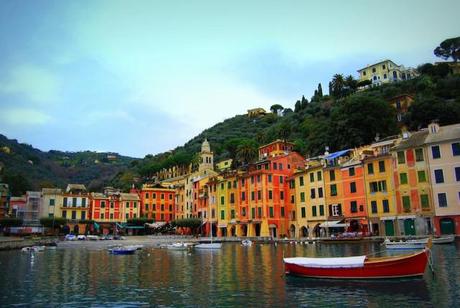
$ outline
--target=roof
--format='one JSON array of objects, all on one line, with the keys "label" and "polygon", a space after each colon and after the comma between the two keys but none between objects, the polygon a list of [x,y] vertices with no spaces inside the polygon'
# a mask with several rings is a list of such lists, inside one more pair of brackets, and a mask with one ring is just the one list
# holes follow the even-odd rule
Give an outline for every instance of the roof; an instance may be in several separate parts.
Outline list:
[{"label": "roof", "polygon": [[384,62],[388,62],[388,61],[393,63],[394,64],[399,67],[399,65],[398,65],[391,60],[387,59],[385,60],[383,60],[379,62],[373,64],[369,64],[365,67],[357,70],[359,72],[363,70],[371,67],[382,63]]},{"label": "roof", "polygon": [[66,190],[66,192],[71,192],[69,191],[77,190],[86,191],[86,189],[85,185],[81,184],[68,184]]},{"label": "roof", "polygon": [[122,200],[130,200],[137,201],[139,200],[139,196],[137,194],[133,193],[120,193],[120,196]]},{"label": "roof", "polygon": [[350,149],[345,149],[347,150],[343,150],[336,152],[330,154],[325,157],[326,160],[332,160],[336,158],[340,157],[344,155],[350,151],[352,150]]},{"label": "roof", "polygon": [[267,144],[260,146],[259,149],[264,148],[273,144],[280,143],[292,145],[294,146],[294,143],[286,141],[280,140],[282,139],[276,139],[276,140]]},{"label": "roof", "polygon": [[422,146],[425,144],[425,140],[429,132],[425,129],[414,133],[407,139],[402,139],[400,143],[391,149],[392,151],[403,150]]},{"label": "roof", "polygon": [[460,124],[454,124],[452,125],[448,125],[439,127],[439,132],[435,133],[428,134],[425,140],[425,144],[440,143],[445,142],[453,140],[460,140]]},{"label": "roof", "polygon": [[62,190],[59,188],[42,188],[42,194],[58,194],[62,193]]},{"label": "roof", "polygon": [[361,164],[362,163],[361,160],[353,158],[349,160],[341,165],[341,167],[346,168],[346,167],[350,167]]}]

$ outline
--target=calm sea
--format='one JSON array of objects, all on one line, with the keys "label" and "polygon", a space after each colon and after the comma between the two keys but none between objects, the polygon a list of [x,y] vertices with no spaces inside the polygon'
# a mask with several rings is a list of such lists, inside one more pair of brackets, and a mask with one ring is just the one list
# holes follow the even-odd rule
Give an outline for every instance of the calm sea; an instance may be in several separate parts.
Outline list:
[{"label": "calm sea", "polygon": [[460,307],[460,241],[454,244],[433,246],[434,276],[428,269],[423,279],[388,280],[384,281],[340,281],[299,278],[284,275],[282,260],[283,256],[347,256],[382,252],[382,247],[377,244],[312,244],[304,245],[280,244],[276,246],[269,244],[256,244],[249,248],[236,244],[224,244],[221,251],[174,251],[150,248],[142,250],[131,256],[112,256],[105,250],[90,250],[83,248],[64,248],[31,254],[18,251],[0,251],[0,306],[20,305],[29,306],[112,306],[127,307],[150,306],[273,306],[367,306]]}]

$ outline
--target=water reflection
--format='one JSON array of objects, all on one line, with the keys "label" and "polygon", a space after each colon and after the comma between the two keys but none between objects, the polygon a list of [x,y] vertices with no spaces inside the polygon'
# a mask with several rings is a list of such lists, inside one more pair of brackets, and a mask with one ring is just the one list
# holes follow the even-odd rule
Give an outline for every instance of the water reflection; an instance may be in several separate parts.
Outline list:
[{"label": "water reflection", "polygon": [[0,306],[12,304],[39,305],[49,305],[66,304],[78,306],[104,305],[111,306],[235,306],[240,305],[263,306],[385,306],[389,305],[458,306],[459,300],[460,271],[459,244],[435,247],[433,253],[436,274],[432,276],[428,271],[423,279],[372,281],[344,281],[309,279],[289,276],[285,278],[282,260],[283,256],[336,256],[380,253],[382,247],[374,244],[352,245],[267,245],[256,244],[249,248],[236,244],[225,244],[220,251],[174,251],[162,249],[144,249],[131,256],[116,256],[108,254],[106,250],[62,249],[34,254],[23,253],[16,251],[0,252]]}]

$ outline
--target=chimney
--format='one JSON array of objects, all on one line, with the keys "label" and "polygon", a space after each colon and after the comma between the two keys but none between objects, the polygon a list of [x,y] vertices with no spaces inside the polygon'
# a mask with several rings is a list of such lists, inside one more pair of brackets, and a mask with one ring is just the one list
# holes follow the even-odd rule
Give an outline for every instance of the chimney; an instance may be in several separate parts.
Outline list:
[{"label": "chimney", "polygon": [[429,134],[435,134],[439,132],[440,127],[438,123],[434,121],[432,122],[428,125]]}]

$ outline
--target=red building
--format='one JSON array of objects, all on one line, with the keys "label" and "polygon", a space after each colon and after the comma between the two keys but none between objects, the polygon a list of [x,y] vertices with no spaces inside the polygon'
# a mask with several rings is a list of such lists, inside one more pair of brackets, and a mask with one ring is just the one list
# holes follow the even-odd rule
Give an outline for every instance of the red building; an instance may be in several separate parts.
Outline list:
[{"label": "red building", "polygon": [[154,221],[169,222],[175,219],[175,190],[163,186],[160,184],[149,185],[147,184],[142,187],[139,193],[141,202],[141,216],[149,219],[153,219]]}]

